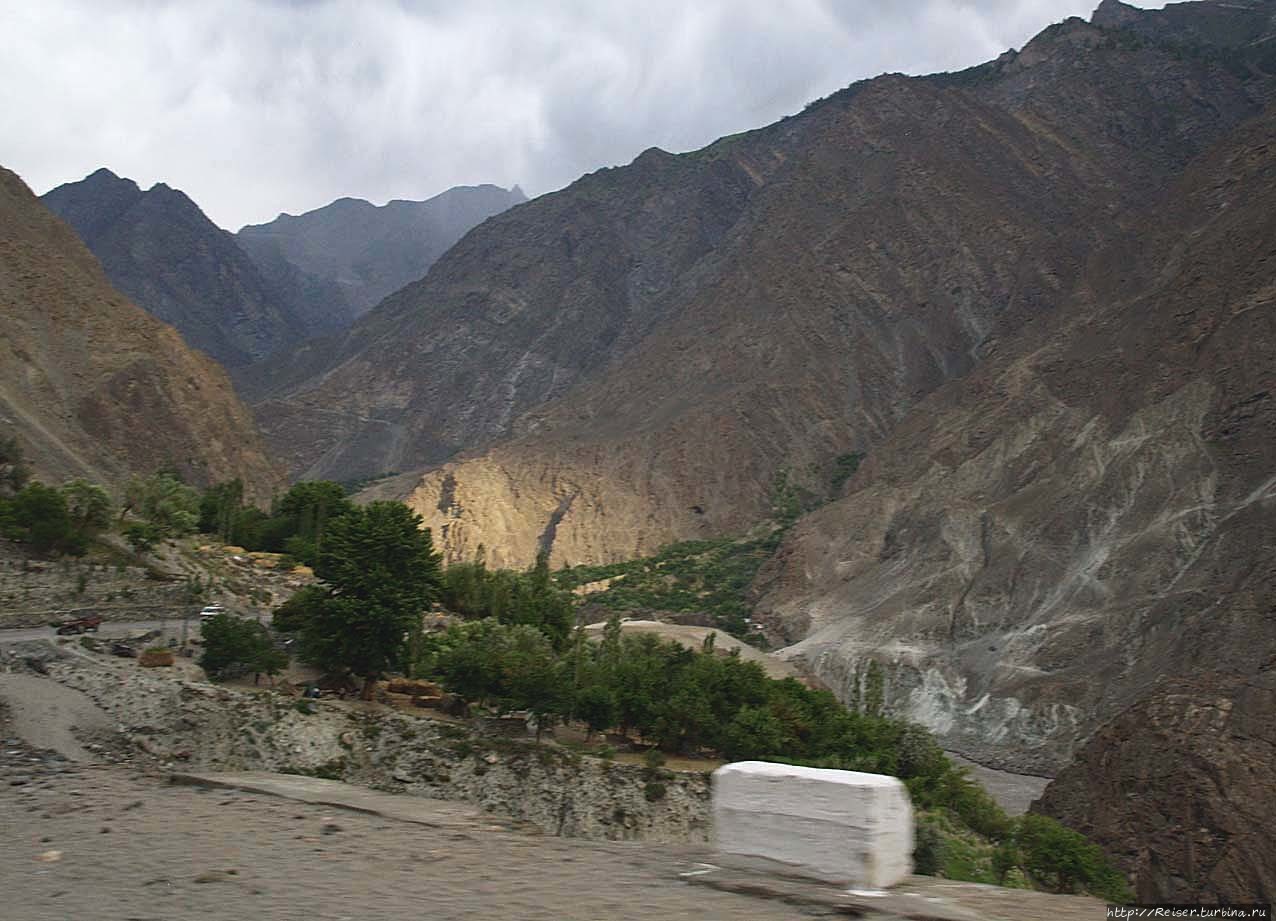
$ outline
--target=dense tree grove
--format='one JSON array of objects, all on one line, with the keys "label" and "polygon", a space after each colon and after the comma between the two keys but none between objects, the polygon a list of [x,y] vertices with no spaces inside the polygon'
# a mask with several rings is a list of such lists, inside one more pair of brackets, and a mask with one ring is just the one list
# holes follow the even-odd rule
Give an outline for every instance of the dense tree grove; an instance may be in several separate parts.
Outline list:
[{"label": "dense tree grove", "polygon": [[214,486],[205,492],[199,505],[199,528],[204,532],[217,535],[227,542],[249,550],[285,553],[308,565],[315,565],[329,525],[355,508],[340,484],[328,481],[308,481],[297,483],[275,502],[270,513],[245,503],[242,481],[234,480]]},{"label": "dense tree grove", "polygon": [[567,640],[575,620],[575,600],[571,594],[556,585],[550,573],[547,560],[543,555],[539,557],[532,569],[526,572],[486,569],[482,549],[473,563],[456,563],[447,567],[442,576],[440,600],[448,610],[467,618],[493,618],[503,624],[531,626],[543,632],[557,649]]},{"label": "dense tree grove", "polygon": [[[526,710],[535,715],[541,728],[559,721],[579,721],[592,733],[612,730],[638,737],[670,753],[717,755],[728,760],[760,759],[894,775],[903,779],[920,814],[942,816],[950,826],[1001,844],[998,851],[1006,870],[1017,867],[1039,885],[1065,892],[1079,888],[1110,895],[1121,891],[1121,880],[1099,851],[1082,837],[1041,816],[1014,822],[967,773],[946,757],[931,734],[920,726],[880,715],[848,710],[830,692],[811,689],[793,679],[769,679],[758,664],[707,649],[696,651],[648,634],[624,635],[617,617],[606,625],[599,642],[587,641],[581,628],[558,650],[543,631],[524,624],[486,618],[460,623],[422,642],[416,671],[434,677],[452,692],[499,710]],[[1048,838],[1062,856],[1049,858]]]}]

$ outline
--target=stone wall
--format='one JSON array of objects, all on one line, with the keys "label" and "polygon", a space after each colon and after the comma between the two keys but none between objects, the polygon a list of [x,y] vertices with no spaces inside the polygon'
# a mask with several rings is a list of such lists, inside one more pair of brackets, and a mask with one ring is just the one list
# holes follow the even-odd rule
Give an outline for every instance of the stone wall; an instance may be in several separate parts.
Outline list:
[{"label": "stone wall", "polygon": [[190,601],[187,586],[182,582],[151,578],[145,568],[68,559],[38,560],[10,552],[0,554],[0,629],[36,626],[95,614],[110,620],[146,620],[180,616],[197,611],[200,603]]}]

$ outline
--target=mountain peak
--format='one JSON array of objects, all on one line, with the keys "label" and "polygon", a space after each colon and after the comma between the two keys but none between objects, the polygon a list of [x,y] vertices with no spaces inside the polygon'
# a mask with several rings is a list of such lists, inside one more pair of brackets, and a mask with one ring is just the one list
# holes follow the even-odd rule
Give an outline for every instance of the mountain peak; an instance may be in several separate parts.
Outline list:
[{"label": "mountain peak", "polygon": [[127,188],[140,193],[140,188],[134,180],[118,175],[108,168],[102,167],[89,174],[78,183],[65,183],[61,188],[82,184],[96,189],[118,188],[122,189]]},{"label": "mountain peak", "polygon": [[1138,10],[1129,4],[1118,0],[1103,0],[1093,14],[1090,21],[1094,25],[1102,27],[1112,27],[1126,24],[1138,16]]}]

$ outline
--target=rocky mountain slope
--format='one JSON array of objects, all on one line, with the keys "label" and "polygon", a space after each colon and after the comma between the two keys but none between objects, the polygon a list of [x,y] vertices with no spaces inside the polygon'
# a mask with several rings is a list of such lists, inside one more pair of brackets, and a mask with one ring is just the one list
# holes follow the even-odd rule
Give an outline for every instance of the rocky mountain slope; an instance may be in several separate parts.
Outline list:
[{"label": "rocky mountain slope", "polygon": [[387,296],[425,275],[431,265],[468,231],[489,217],[527,200],[519,187],[508,190],[491,185],[453,188],[425,201],[394,200],[381,207],[360,199],[343,198],[321,208],[296,216],[283,214],[270,223],[243,227],[235,236],[238,242],[277,289],[303,288],[311,333],[325,333],[343,329]]},{"label": "rocky mountain slope", "polygon": [[813,501],[825,495],[834,458],[878,444],[926,393],[969,372],[997,339],[1068,300],[1089,252],[1124,234],[1137,209],[1212,143],[1262,108],[1272,83],[1244,51],[1216,46],[1196,53],[1140,34],[1072,20],[1048,29],[1022,50],[972,71],[930,78],[885,77],[852,87],[787,120],[680,157],[650,150],[628,167],[598,173],[487,222],[450,251],[421,282],[393,296],[340,339],[308,350],[280,374],[256,410],[271,443],[287,452],[294,474],[356,476],[430,465],[432,471],[384,484],[380,494],[408,495],[456,557],[485,544],[492,562],[522,564],[547,547],[556,562],[607,561],[638,555],[672,539],[742,531],[769,513],[780,479]]},{"label": "rocky mountain slope", "polygon": [[[1088,835],[1106,849],[1130,876],[1139,902],[1186,904],[1208,902],[1240,904],[1271,900],[1276,894],[1276,850],[1270,830],[1276,823],[1276,772],[1273,759],[1276,737],[1271,716],[1276,710],[1276,674],[1270,662],[1252,676],[1216,673],[1169,681],[1093,735],[1076,759],[1048,788],[1038,808]],[[1272,629],[1270,608],[1266,628]],[[1268,585],[1275,574],[1268,568]]]},{"label": "rocky mountain slope", "polygon": [[189,348],[177,331],[134,305],[109,285],[101,266],[69,226],[49,212],[14,173],[0,169],[0,425],[20,440],[37,474],[54,482],[77,475],[108,484],[119,484],[130,475],[173,465],[196,484],[242,477],[250,494],[264,500],[279,483],[279,473],[266,456],[247,410],[237,399],[221,367]]},{"label": "rocky mountain slope", "polygon": [[1271,552],[1276,540],[1276,110],[1272,107],[1204,157],[1139,216],[1135,231],[1097,252],[1069,304],[997,342],[991,355],[969,377],[927,398],[852,478],[846,497],[803,520],[775,560],[765,603],[777,632],[801,642],[787,652],[806,659],[823,679],[849,696],[875,661],[885,674],[889,705],[940,731],[947,745],[978,759],[1049,772],[1065,764],[1078,743],[1116,712],[1140,698],[1172,666],[1181,676],[1225,667],[1247,675],[1276,653]]},{"label": "rocky mountain slope", "polygon": [[153,315],[177,328],[190,345],[211,355],[228,368],[244,365],[300,338],[308,331],[292,290],[273,287],[230,235],[212,223],[188,196],[160,182],[144,192],[133,182],[102,168],[81,181],[62,185],[41,197],[47,207],[73,227],[101,262],[112,285]]}]

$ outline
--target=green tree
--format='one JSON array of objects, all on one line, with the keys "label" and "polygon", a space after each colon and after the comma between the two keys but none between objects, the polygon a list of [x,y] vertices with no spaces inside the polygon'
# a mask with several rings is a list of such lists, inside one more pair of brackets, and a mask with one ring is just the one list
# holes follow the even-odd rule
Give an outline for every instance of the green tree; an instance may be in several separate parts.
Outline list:
[{"label": "green tree", "polygon": [[247,672],[264,673],[273,677],[287,665],[288,656],[276,646],[267,628],[256,620],[239,618],[222,612],[200,626],[205,649],[199,663],[213,677],[226,677]]},{"label": "green tree", "polygon": [[244,487],[241,479],[236,479],[211,486],[204,493],[200,500],[198,529],[203,533],[216,535],[226,542],[231,541],[238,519],[244,507]]},{"label": "green tree", "polygon": [[272,616],[272,625],[275,630],[286,633],[300,632],[315,615],[328,596],[328,590],[321,586],[311,585],[300,589],[275,609]]},{"label": "green tree", "polygon": [[4,500],[3,513],[0,517],[6,535],[13,539],[23,542],[39,553],[64,553],[78,556],[85,552],[86,544],[74,525],[67,507],[66,498],[61,491],[37,482],[29,482],[12,499]]},{"label": "green tree", "polygon": [[505,624],[521,624],[535,627],[548,636],[556,648],[563,648],[575,623],[575,600],[570,592],[559,587],[551,577],[547,559],[542,555],[531,569],[522,573],[486,569],[481,548],[475,561],[451,564],[442,574],[441,600],[448,609],[464,617],[481,618],[492,617]]},{"label": "green tree", "polygon": [[198,492],[185,484],[172,473],[162,472],[145,477],[134,477],[128,483],[125,492],[125,499],[121,509],[121,521],[128,512],[132,511],[145,521],[155,526],[164,537],[180,536],[193,532],[198,525],[200,516],[200,497]]},{"label": "green tree", "polygon": [[163,538],[163,533],[157,526],[146,522],[130,522],[124,528],[123,534],[130,545],[137,553],[146,553],[153,549]]},{"label": "green tree", "polygon": [[370,699],[376,679],[402,659],[408,637],[421,630],[421,616],[439,591],[439,556],[434,552],[430,532],[421,528],[422,518],[398,502],[374,502],[365,507],[356,507],[329,522],[314,571],[325,584],[328,596],[320,600],[299,631],[303,655],[322,668],[352,672],[365,677],[364,697]]},{"label": "green tree", "polygon": [[344,488],[340,484],[330,481],[305,481],[293,485],[277,504],[274,518],[288,522],[288,527],[279,531],[284,537],[281,545],[269,548],[284,551],[309,565],[315,565],[328,527],[331,522],[351,512],[355,507],[346,496]]},{"label": "green tree", "polygon": [[592,684],[579,689],[575,697],[574,706],[575,715],[586,724],[589,733],[601,733],[615,725],[617,717],[617,706],[615,696],[608,687],[598,684]]},{"label": "green tree", "polygon": [[81,479],[75,479],[65,484],[61,490],[66,502],[68,514],[72,527],[82,540],[86,541],[109,526],[111,521],[112,503],[109,495],[104,488]]}]

